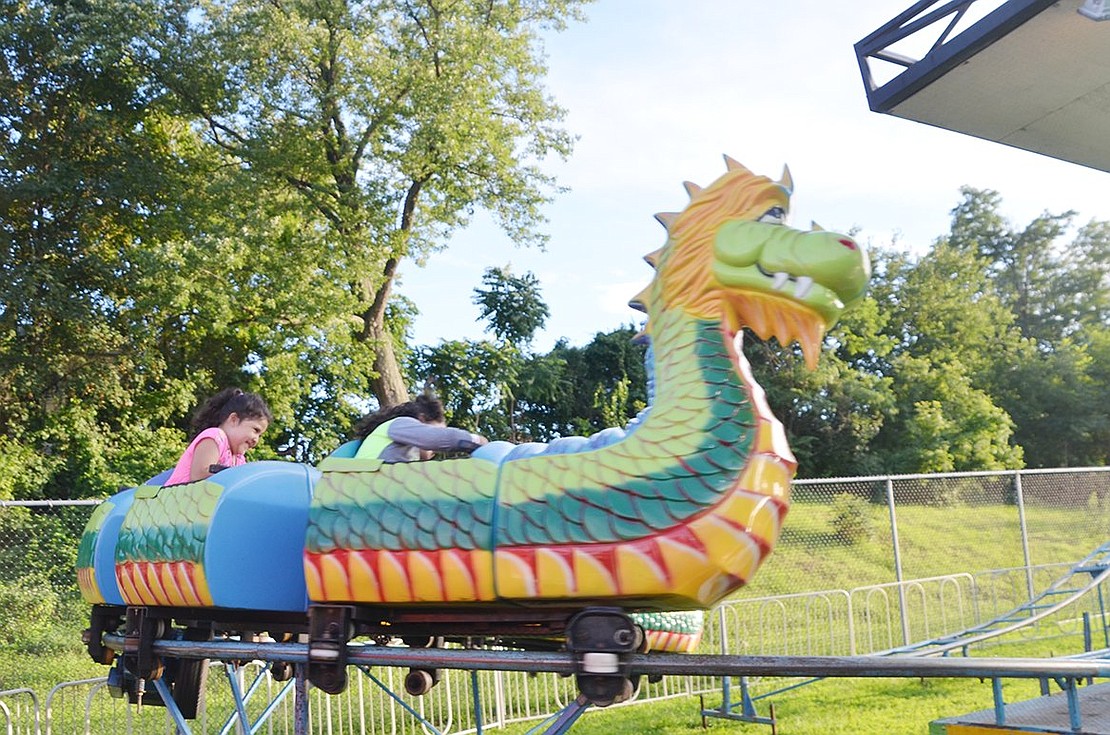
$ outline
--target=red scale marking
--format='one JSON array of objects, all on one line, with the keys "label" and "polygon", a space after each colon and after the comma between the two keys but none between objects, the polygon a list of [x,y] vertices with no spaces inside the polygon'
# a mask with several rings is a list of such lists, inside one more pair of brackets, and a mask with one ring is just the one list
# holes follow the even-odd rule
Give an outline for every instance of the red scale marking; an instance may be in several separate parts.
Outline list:
[{"label": "red scale marking", "polygon": [[765,557],[770,552],[772,548],[771,544],[762,537],[751,530],[743,524],[733,520],[723,515],[719,515],[718,518],[734,528],[740,531],[757,543],[760,548],[761,557]]}]

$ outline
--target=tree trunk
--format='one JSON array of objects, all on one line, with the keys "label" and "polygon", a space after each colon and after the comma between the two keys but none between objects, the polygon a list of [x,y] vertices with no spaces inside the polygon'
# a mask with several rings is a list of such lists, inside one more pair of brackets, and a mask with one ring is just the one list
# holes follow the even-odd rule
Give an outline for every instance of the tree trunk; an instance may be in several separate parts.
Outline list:
[{"label": "tree trunk", "polygon": [[391,336],[384,326],[384,321],[368,324],[369,338],[376,341],[374,366],[377,376],[371,380],[371,388],[382,409],[405,402],[411,399],[397,360]]},{"label": "tree trunk", "polygon": [[[392,336],[385,327],[385,314],[403,249],[397,249],[386,261],[383,269],[381,285],[375,290],[369,308],[360,315],[363,323],[360,339],[375,341],[374,371],[378,374],[371,381],[371,388],[382,409],[406,402],[411,399],[395,353]],[[416,204],[421,188],[430,175],[413,181],[407,189],[401,215],[400,233],[404,238],[412,227]]]},{"label": "tree trunk", "polygon": [[386,306],[388,302],[399,261],[396,257],[390,257],[384,267],[382,285],[375,291],[370,307],[360,315],[363,323],[360,340],[374,342],[374,361],[373,365],[376,375],[371,381],[371,389],[381,408],[387,408],[410,400],[410,396],[395,353],[393,339],[385,324]]}]

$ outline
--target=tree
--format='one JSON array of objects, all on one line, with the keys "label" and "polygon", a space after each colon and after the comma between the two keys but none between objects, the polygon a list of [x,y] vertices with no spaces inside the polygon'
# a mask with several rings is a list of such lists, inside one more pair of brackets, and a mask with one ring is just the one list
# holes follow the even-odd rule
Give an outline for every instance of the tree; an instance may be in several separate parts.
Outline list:
[{"label": "tree", "polygon": [[573,346],[561,339],[548,354],[530,358],[518,373],[513,388],[519,412],[518,421],[522,431],[536,440],[546,441],[560,436],[587,435],[608,427],[625,424],[647,405],[647,377],[645,365],[645,346],[634,341],[637,330],[630,326],[597,333],[589,343],[581,347]]},{"label": "tree", "polygon": [[414,352],[409,371],[415,382],[433,385],[438,396],[443,401],[448,423],[496,438],[517,439],[512,430],[512,417],[503,398],[502,386],[512,380],[520,366],[521,356],[517,350],[505,350],[503,346],[487,340],[475,341],[442,341],[439,345],[421,347]]},{"label": "tree", "polygon": [[979,257],[1001,302],[1014,314],[1014,323],[1024,339],[997,345],[997,354],[990,367],[977,376],[987,393],[1014,419],[1014,442],[1023,447],[1029,467],[1047,467],[1097,463],[1106,455],[1099,441],[1107,421],[1098,398],[1107,384],[1099,379],[1090,352],[1107,323],[1110,299],[1110,224],[1093,220],[1081,228],[1070,242],[1065,239],[1075,213],[1043,214],[1019,231],[998,214],[1002,199],[995,192],[963,188],[964,201],[953,211],[953,227],[947,243]]},{"label": "tree", "polygon": [[[895,400],[888,361],[895,342],[885,331],[886,317],[873,297],[866,297],[844,315],[825,337],[825,349],[815,370],[808,369],[798,348],[784,349],[773,340],[764,342],[749,334],[745,334],[744,347],[757,383],[763,387],[773,411],[783,424],[791,447],[799,463],[800,477],[842,477],[881,473],[887,470],[887,458],[871,449],[871,444],[893,410]],[[877,278],[882,269],[882,255],[875,256]]]},{"label": "tree", "polygon": [[1094,378],[1094,361],[1087,345],[1065,339],[1050,350],[1040,349],[1032,340],[1025,340],[999,367],[1001,374],[993,381],[995,400],[1015,421],[1014,442],[1023,448],[1026,466],[1035,468],[1079,466],[1103,464],[1107,453],[1105,442],[1107,419],[1103,401],[1110,385]]},{"label": "tree", "polygon": [[1069,318],[1084,330],[1096,331],[1110,327],[1110,222],[1092,220],[1081,228],[1072,243],[1065,266],[1064,278],[1068,280],[1070,288],[1066,293],[1070,298],[1065,303],[1072,305],[1073,311]]},{"label": "tree", "polygon": [[498,341],[445,341],[436,346],[425,346],[414,352],[408,368],[413,381],[433,384],[444,401],[447,415],[459,425],[473,427],[485,434],[514,441],[525,441],[534,437],[529,432],[521,433],[517,423],[518,415],[517,391],[523,386],[526,391],[533,387],[532,382],[537,373],[531,366],[535,364],[555,364],[529,354],[528,346],[536,330],[542,326],[549,312],[540,292],[538,279],[530,271],[517,278],[508,266],[502,268],[487,268],[483,275],[482,287],[475,288],[473,301],[481,310],[481,318],[488,323],[486,331],[493,331]]},{"label": "tree", "polygon": [[[1088,351],[1091,358],[1089,374],[1094,385],[1092,405],[1103,407],[1110,404],[1110,327],[1093,327],[1088,332]],[[1110,463],[1110,417],[1104,409],[1101,415],[1101,420],[1092,428],[1090,445],[1094,448],[1090,457],[1090,463],[1096,465],[1105,465]]]},{"label": "tree", "polygon": [[519,277],[513,275],[509,266],[498,268],[486,268],[482,280],[483,288],[475,288],[473,302],[481,308],[480,317],[490,322],[487,331],[492,331],[497,339],[507,344],[526,345],[531,342],[536,331],[543,327],[549,314],[548,306],[543,302],[538,280],[530,271]]},{"label": "tree", "polygon": [[957,360],[934,361],[905,354],[896,361],[897,373],[894,388],[897,397],[895,417],[887,425],[876,443],[889,457],[887,471],[898,473],[940,472],[1021,468],[1023,458],[1022,447],[1012,444],[1013,423],[1009,415],[995,404],[989,394],[975,386],[964,365]]},{"label": "tree", "polygon": [[950,246],[982,258],[997,295],[1012,312],[1023,335],[1034,340],[1047,349],[1081,330],[1085,324],[1096,323],[1106,318],[1110,280],[1110,224],[1093,221],[1081,228],[1072,242],[1063,241],[1076,215],[1071,211],[1059,214],[1043,213],[1023,229],[1016,229],[998,213],[1002,201],[997,192],[962,187],[963,200],[953,211],[953,225],[947,241]]},{"label": "tree", "polygon": [[141,65],[206,127],[206,138],[268,187],[295,192],[314,215],[315,237],[297,247],[297,255],[343,287],[345,297],[335,303],[329,324],[349,324],[350,338],[368,347],[373,359],[347,365],[348,380],[355,386],[365,383],[383,406],[409,398],[386,320],[393,283],[405,258],[420,260],[443,247],[450,233],[467,224],[475,207],[487,208],[518,243],[543,243],[535,227],[544,220],[540,209],[554,191],[553,180],[536,165],[546,154],[568,155],[572,139],[558,127],[564,113],[544,95],[538,31],[558,27],[576,15],[580,0],[440,4],[435,2],[257,1],[164,3],[151,1],[144,9],[161,23],[159,32],[135,46]]},{"label": "tree", "polygon": [[[34,457],[26,478],[16,481],[20,497],[75,497],[113,491],[120,476],[105,468],[116,463],[145,473],[178,437],[157,427],[180,410],[193,384],[168,377],[144,306],[156,300],[147,288],[167,266],[156,243],[182,233],[177,204],[188,202],[196,180],[181,161],[193,136],[170,116],[159,98],[147,94],[141,74],[126,60],[126,37],[103,9],[24,0],[0,1],[0,204],[0,410],[0,434],[21,453]],[[147,447],[147,461],[126,461],[130,440]]]},{"label": "tree", "polygon": [[870,449],[885,459],[887,472],[913,472],[1015,468],[1021,466],[1021,450],[1010,443],[1013,427],[1011,417],[994,402],[989,386],[997,364],[1015,350],[1021,339],[1012,314],[994,292],[982,258],[941,238],[917,263],[898,255],[888,260],[879,280],[873,281],[871,293],[889,317],[885,331],[894,342],[888,366],[895,401]]}]

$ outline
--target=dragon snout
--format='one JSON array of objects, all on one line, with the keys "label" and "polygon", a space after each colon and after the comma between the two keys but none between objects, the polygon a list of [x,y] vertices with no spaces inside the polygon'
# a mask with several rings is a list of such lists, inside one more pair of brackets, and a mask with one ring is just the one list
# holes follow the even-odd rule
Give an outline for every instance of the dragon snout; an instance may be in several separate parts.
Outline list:
[{"label": "dragon snout", "polygon": [[864,248],[850,236],[823,230],[802,231],[780,225],[742,220],[727,222],[720,228],[714,242],[715,274],[722,285],[761,292],[793,300],[820,313],[827,324],[835,322],[844,308],[862,296],[870,277],[870,262]]},{"label": "dragon snout", "polygon": [[803,232],[790,239],[782,249],[768,249],[765,255],[765,261],[773,267],[781,267],[812,278],[817,282],[836,293],[840,300],[846,304],[851,304],[865,293],[870,277],[870,260],[864,248],[851,237],[829,232]]}]

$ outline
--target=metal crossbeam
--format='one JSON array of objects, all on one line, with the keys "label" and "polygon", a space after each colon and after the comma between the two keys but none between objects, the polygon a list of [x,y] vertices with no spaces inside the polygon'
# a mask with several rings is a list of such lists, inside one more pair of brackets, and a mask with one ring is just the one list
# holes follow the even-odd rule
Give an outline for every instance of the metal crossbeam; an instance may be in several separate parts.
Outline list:
[{"label": "metal crossbeam", "polygon": [[[769,676],[780,677],[813,676],[829,678],[1012,678],[1038,679],[1049,677],[1076,678],[1110,678],[1110,659],[964,658],[919,658],[888,656],[757,656],[652,653],[628,655],[628,665],[632,675],[697,676]],[[545,672],[567,675],[576,673],[573,654],[558,652],[502,651],[479,649],[432,649],[349,644],[348,653],[350,665],[531,672]],[[154,643],[154,652],[159,655],[182,658],[208,658],[220,660],[255,660],[306,663],[309,659],[309,645],[296,643],[257,643],[233,641],[212,641],[200,642],[160,640]],[[105,645],[119,651],[126,650],[124,636],[105,635]]]}]

